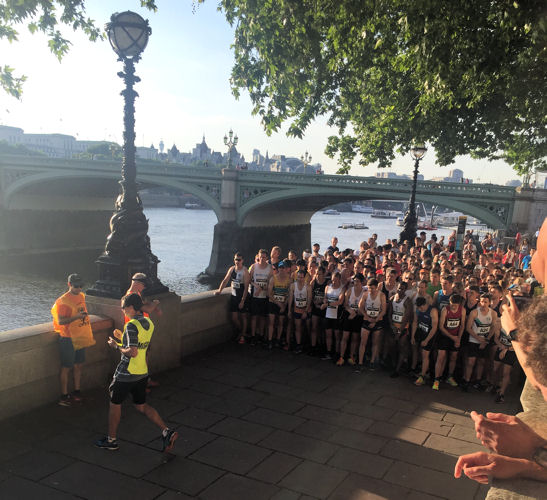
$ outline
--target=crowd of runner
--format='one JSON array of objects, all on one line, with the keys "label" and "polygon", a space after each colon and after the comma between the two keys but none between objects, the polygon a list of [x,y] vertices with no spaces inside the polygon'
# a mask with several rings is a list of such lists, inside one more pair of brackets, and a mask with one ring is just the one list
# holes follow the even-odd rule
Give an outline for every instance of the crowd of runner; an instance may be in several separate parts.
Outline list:
[{"label": "crowd of runner", "polygon": [[238,343],[262,344],[268,349],[279,348],[299,354],[303,352],[331,361],[340,367],[348,365],[358,373],[380,367],[390,370],[392,378],[404,374],[415,377],[417,387],[429,383],[437,391],[442,381],[466,391],[471,389],[494,393],[496,402],[503,403],[513,367],[517,361],[511,342],[511,332],[505,332],[500,325],[501,305],[508,292],[520,300],[544,293],[529,268],[534,249],[526,238],[504,248],[488,233],[480,242],[468,231],[457,251],[455,232],[446,240],[421,232],[412,245],[388,239],[382,246],[375,235],[361,243],[358,250],[338,248],[338,238],[332,238],[331,245],[322,253],[318,243],[298,257],[292,250],[283,259],[281,247],[259,250],[251,267],[245,267],[242,254],[237,253],[216,294],[231,285],[230,309]]}]

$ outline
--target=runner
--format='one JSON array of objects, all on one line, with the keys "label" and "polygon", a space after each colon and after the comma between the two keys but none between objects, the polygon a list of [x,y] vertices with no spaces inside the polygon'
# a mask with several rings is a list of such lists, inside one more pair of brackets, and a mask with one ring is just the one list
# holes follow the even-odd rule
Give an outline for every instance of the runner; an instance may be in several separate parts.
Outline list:
[{"label": "runner", "polygon": [[428,374],[430,362],[430,354],[434,347],[435,337],[437,333],[438,323],[438,313],[437,309],[427,303],[426,299],[422,297],[418,297],[416,301],[416,312],[413,319],[411,335],[411,344],[416,347],[421,353],[422,363],[421,372],[414,384],[420,386],[425,385],[425,379]]},{"label": "runner", "polygon": [[[326,351],[322,359],[327,360],[333,359],[333,332],[338,336],[339,324],[339,315],[340,307],[344,302],[344,288],[341,282],[341,273],[336,270],[332,276],[332,280],[327,286],[325,290],[325,295],[322,307],[325,311],[325,329]],[[339,345],[334,347],[338,353],[340,348]]]},{"label": "runner", "polygon": [[398,377],[403,365],[408,359],[410,344],[409,333],[409,329],[412,319],[412,301],[406,294],[408,286],[406,281],[398,283],[396,294],[389,300],[388,315],[391,333],[387,335],[386,350],[386,357],[391,356],[395,360],[394,369],[391,374],[391,378]]},{"label": "runner", "polygon": [[472,386],[478,390],[482,389],[481,379],[484,365],[484,361],[487,356],[487,349],[490,338],[494,333],[494,328],[498,323],[497,315],[490,307],[491,297],[487,294],[482,294],[479,301],[479,307],[471,312],[467,321],[467,331],[469,334],[468,357],[465,367],[464,378],[462,384],[462,390],[467,391],[468,389],[475,365],[476,365],[476,383]]},{"label": "runner", "polygon": [[321,265],[317,270],[316,275],[311,283],[312,291],[312,299],[313,301],[311,315],[312,315],[311,334],[311,349],[310,353],[313,355],[317,354],[317,343],[323,324],[325,316],[325,311],[322,306],[324,301],[325,293],[325,289],[328,284],[325,275],[325,268]]},{"label": "runner", "polygon": [[260,249],[258,253],[258,262],[253,263],[249,271],[249,277],[252,287],[252,292],[250,308],[251,316],[251,344],[254,345],[257,339],[257,329],[261,336],[264,335],[266,330],[266,320],[268,313],[268,285],[272,272],[272,267],[268,262],[268,252],[264,249]]},{"label": "runner", "polygon": [[245,344],[245,336],[247,329],[248,314],[249,308],[248,295],[250,280],[250,276],[247,269],[243,264],[243,256],[239,252],[234,255],[234,265],[229,268],[215,295],[219,295],[229,282],[231,283],[231,297],[229,309],[231,313],[231,319],[236,331],[236,334],[239,338],[239,344]]},{"label": "runner", "polygon": [[272,275],[269,282],[268,289],[268,297],[269,301],[268,308],[269,315],[268,334],[268,349],[270,350],[274,347],[273,339],[276,320],[277,320],[277,333],[275,342],[276,346],[280,346],[280,342],[287,313],[287,302],[291,281],[290,274],[290,261],[286,260],[278,263],[274,268],[277,268],[277,273]]},{"label": "runner", "polygon": [[130,319],[124,329],[121,345],[116,342],[112,337],[108,337],[108,346],[121,351],[121,359],[116,369],[110,388],[110,404],[108,422],[108,435],[94,443],[97,447],[109,450],[117,450],[119,446],[117,440],[117,431],[121,417],[121,405],[128,395],[132,394],[134,407],[162,430],[162,451],[167,452],[171,451],[178,436],[177,432],[167,427],[157,411],[146,403],[146,388],[148,377],[148,369],[146,359],[146,352],[155,327],[151,320],[142,314],[143,303],[141,298],[136,292],[123,297],[122,310]]},{"label": "runner", "polygon": [[[306,271],[300,269],[297,273],[297,278],[296,282],[290,284],[288,305],[289,304],[288,318],[294,320],[296,344],[295,353],[298,354],[302,353],[302,326],[311,312],[312,302],[312,297],[311,286],[305,283]],[[287,343],[290,347],[290,340],[289,333],[287,333]]]},{"label": "runner", "polygon": [[462,304],[464,299],[459,295],[452,294],[449,301],[449,305],[441,310],[439,325],[439,332],[437,346],[437,360],[435,368],[435,379],[432,388],[435,390],[439,390],[440,379],[444,373],[446,363],[447,353],[449,353],[448,372],[447,383],[455,388],[458,384],[453,377],[461,342],[462,335],[465,328],[465,322],[466,314],[465,309]]},{"label": "runner", "polygon": [[381,293],[378,288],[378,281],[375,279],[370,279],[367,283],[367,291],[363,293],[359,305],[359,310],[363,318],[360,343],[359,348],[359,357],[357,371],[362,372],[364,368],[364,358],[369,336],[371,333],[373,336],[373,349],[370,369],[374,370],[376,360],[378,356],[380,335],[383,324],[383,319],[386,313],[386,298],[385,294]]},{"label": "runner", "polygon": [[348,358],[348,364],[354,367],[359,341],[359,336],[363,320],[363,318],[359,311],[359,305],[364,289],[363,285],[364,281],[364,276],[358,272],[353,278],[352,282],[346,292],[345,296],[343,322],[343,333],[340,346],[340,356],[337,362],[337,366],[342,366],[345,362],[345,355],[348,341],[351,334],[350,354]]}]

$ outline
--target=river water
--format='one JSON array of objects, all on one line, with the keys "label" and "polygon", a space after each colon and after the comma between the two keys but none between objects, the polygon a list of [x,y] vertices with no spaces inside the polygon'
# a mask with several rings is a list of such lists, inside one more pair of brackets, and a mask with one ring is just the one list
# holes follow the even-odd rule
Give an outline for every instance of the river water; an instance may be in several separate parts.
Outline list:
[{"label": "river water", "polygon": [[[195,277],[208,266],[213,237],[213,228],[216,223],[216,216],[212,210],[189,210],[182,208],[149,208],[144,211],[149,220],[149,233],[151,240],[152,250],[161,261],[158,267],[158,273],[162,282],[178,294],[185,295],[208,290],[208,286],[198,282]],[[56,298],[66,291],[66,275],[53,280],[29,275],[0,275],[0,331],[51,321],[50,309]],[[319,243],[323,252],[329,244],[332,236],[338,236],[340,249],[357,248],[361,242],[377,232],[379,242],[383,243],[388,238],[398,237],[401,228],[397,226],[394,219],[376,219],[367,214],[355,213],[343,213],[333,216],[318,212],[311,219],[312,243]],[[337,227],[344,222],[363,223],[370,228],[367,230],[341,229]],[[438,235],[448,235],[452,230],[440,228],[434,232]],[[283,249],[285,256],[288,249]],[[67,275],[71,272],[67,269]]]}]

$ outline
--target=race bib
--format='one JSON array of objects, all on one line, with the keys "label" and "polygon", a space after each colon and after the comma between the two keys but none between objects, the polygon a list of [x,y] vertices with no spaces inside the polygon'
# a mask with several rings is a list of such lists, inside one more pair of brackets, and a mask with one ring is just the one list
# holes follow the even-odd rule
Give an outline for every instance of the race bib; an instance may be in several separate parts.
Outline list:
[{"label": "race bib", "polygon": [[429,325],[425,324],[420,322],[418,325],[419,329],[426,333],[429,333],[430,328]]},{"label": "race bib", "polygon": [[478,335],[485,337],[488,336],[488,335],[490,331],[490,326],[482,326],[478,328]]},{"label": "race bib", "polygon": [[280,294],[276,294],[274,293],[273,297],[275,301],[283,303],[285,302],[285,295]]},{"label": "race bib", "polygon": [[401,323],[403,318],[403,315],[399,313],[393,313],[392,316],[392,321],[396,323]]},{"label": "race bib", "polygon": [[307,299],[301,298],[296,298],[295,301],[296,307],[300,309],[302,309],[306,308],[307,304]]},{"label": "race bib", "polygon": [[373,309],[368,309],[367,311],[367,315],[372,318],[374,318],[378,316],[379,314],[379,310]]},{"label": "race bib", "polygon": [[446,324],[447,328],[458,328],[460,325],[460,320],[459,318],[457,319],[447,319],[447,323]]}]

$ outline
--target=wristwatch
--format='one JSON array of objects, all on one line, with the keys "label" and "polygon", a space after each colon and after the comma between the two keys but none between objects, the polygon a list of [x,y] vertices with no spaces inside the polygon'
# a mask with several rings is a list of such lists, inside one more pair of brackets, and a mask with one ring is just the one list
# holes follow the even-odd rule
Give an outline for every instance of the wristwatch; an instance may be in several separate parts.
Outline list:
[{"label": "wristwatch", "polygon": [[532,458],[536,463],[542,467],[547,468],[547,450],[545,447],[541,447],[537,449],[536,450],[533,455]]}]

